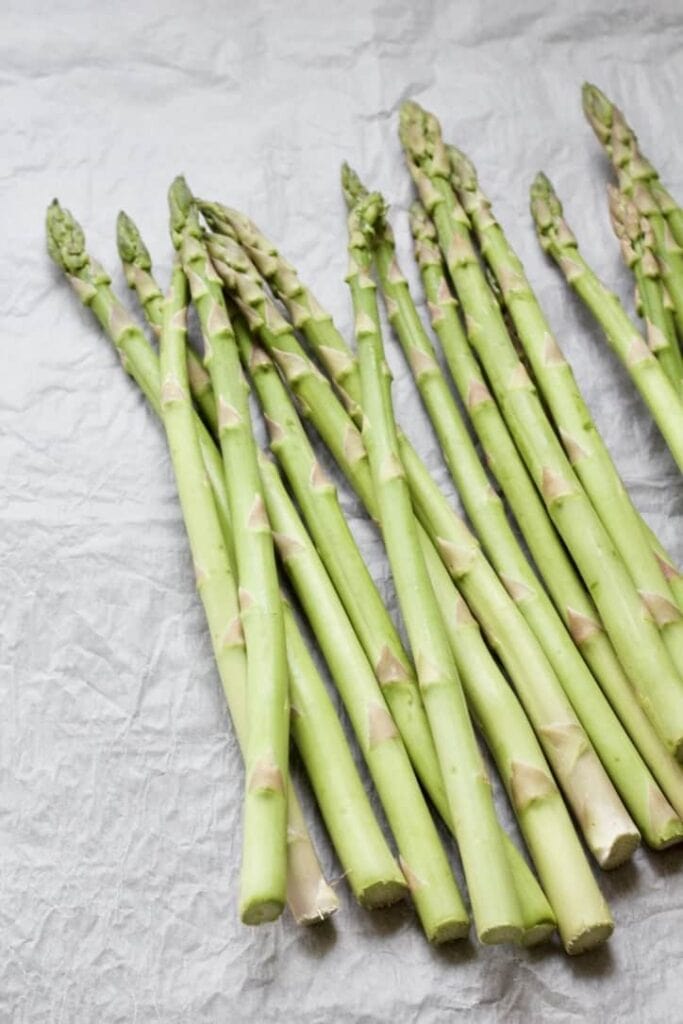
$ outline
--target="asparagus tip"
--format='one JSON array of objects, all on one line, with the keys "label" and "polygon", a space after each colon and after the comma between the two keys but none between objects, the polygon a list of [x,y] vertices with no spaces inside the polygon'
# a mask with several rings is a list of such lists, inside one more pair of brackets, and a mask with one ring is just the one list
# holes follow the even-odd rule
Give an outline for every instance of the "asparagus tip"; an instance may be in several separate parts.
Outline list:
[{"label": "asparagus tip", "polygon": [[122,209],[117,216],[117,228],[116,233],[118,253],[123,264],[133,264],[149,272],[152,266],[150,254],[134,221]]},{"label": "asparagus tip", "polygon": [[478,184],[478,179],[475,167],[471,160],[459,149],[452,145],[448,145],[447,150],[449,156],[453,179],[454,183],[457,187],[468,191],[477,189]]},{"label": "asparagus tip", "polygon": [[350,208],[354,206],[361,200],[368,195],[368,191],[361,181],[358,175],[345,160],[342,165],[341,178],[342,188],[347,205]]},{"label": "asparagus tip", "polygon": [[184,176],[179,174],[172,182],[168,192],[171,237],[176,248],[180,245],[181,238],[184,231],[189,228],[192,233],[199,236],[200,230],[196,207],[196,202]]},{"label": "asparagus tip", "polygon": [[74,274],[88,261],[85,252],[85,239],[82,229],[70,212],[59,204],[58,198],[54,198],[48,207],[46,217],[46,232],[48,253],[55,263],[68,273]]}]

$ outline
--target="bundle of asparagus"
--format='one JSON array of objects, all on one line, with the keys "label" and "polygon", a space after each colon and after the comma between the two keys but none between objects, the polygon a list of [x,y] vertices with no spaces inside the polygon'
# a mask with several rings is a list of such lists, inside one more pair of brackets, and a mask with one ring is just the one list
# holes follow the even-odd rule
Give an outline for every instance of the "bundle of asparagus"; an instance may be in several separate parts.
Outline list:
[{"label": "bundle of asparagus", "polygon": [[[410,211],[415,250],[435,334],[486,458],[481,462],[399,266],[385,201],[345,165],[341,181],[348,209],[349,284],[357,345],[355,352],[291,264],[245,215],[217,202],[196,199],[182,177],[169,190],[171,236],[177,255],[166,295],[155,279],[151,257],[132,219],[119,214],[117,240],[125,275],[159,344],[159,354],[113,292],[109,276],[88,254],[79,224],[54,200],[47,213],[48,251],[102,327],[165,427],[198,588],[245,767],[240,916],[247,925],[273,921],[288,903],[298,923],[313,923],[335,913],[339,899],[322,874],[287,767],[290,731],[345,877],[358,903],[372,910],[410,895],[428,940],[440,943],[467,935],[470,919],[423,790],[456,842],[478,936],[483,943],[545,941],[557,930],[568,953],[588,950],[608,938],[614,926],[576,832],[603,869],[629,860],[641,838],[655,850],[683,840],[683,581],[631,502],[521,266],[492,213],[469,159],[442,141],[437,119],[411,102],[402,107],[400,136],[420,201]],[[546,178],[535,183],[533,209],[542,241],[601,319],[611,343],[624,358],[683,469],[679,331],[683,321],[683,259],[678,212],[616,109],[590,86],[585,106],[618,171],[620,188],[609,199],[623,251],[636,277],[650,349],[582,260]],[[397,422],[377,300],[378,291],[421,395],[474,534],[454,510]],[[377,525],[385,548],[409,645],[387,610],[300,416],[307,420]],[[539,879],[500,824],[477,733],[492,755]],[[305,617],[349,718],[354,738],[347,737],[299,624]],[[353,758],[358,746],[388,823],[397,854],[376,819]],[[273,461],[255,443],[248,381],[263,413]],[[204,359],[187,340],[189,303],[197,310]],[[529,549],[533,566],[508,522],[504,498]]]}]

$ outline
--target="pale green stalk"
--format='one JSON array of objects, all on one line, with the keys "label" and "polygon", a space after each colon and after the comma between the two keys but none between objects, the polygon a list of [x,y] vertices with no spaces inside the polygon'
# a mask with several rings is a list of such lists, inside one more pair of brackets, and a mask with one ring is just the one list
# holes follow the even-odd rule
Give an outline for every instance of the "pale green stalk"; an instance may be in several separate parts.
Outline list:
[{"label": "pale green stalk", "polygon": [[467,915],[450,868],[405,749],[376,678],[338,596],[273,464],[263,456],[260,465],[268,511],[280,555],[340,693],[398,846],[402,867],[425,932],[431,941],[439,942],[461,937],[468,931]]},{"label": "pale green stalk", "polygon": [[[286,321],[277,318],[277,310],[268,306],[265,293],[256,294],[255,281],[219,259],[216,265],[229,288],[245,296],[244,308],[263,343],[278,364],[303,409],[373,518],[377,519],[378,515],[367,458],[359,431],[297,341]],[[536,741],[527,719],[509,686],[505,684],[477,629],[458,632],[455,611],[461,602],[446,569],[424,531],[419,527],[420,539],[434,589],[445,618],[452,649],[464,684],[473,689],[484,666],[488,668],[487,686],[481,690],[488,711],[481,721],[494,732],[485,734],[509,793],[514,792],[510,766],[518,761],[526,763],[525,748],[516,748],[517,737],[525,732],[532,743]],[[575,841],[562,860],[547,856],[543,815],[523,815],[525,803],[513,800],[524,834],[546,890],[555,893],[553,905],[565,947],[568,951],[579,952],[603,941],[613,930],[610,915],[584,857]],[[535,808],[544,803],[548,816],[558,812],[557,831],[563,835],[566,830],[566,811],[561,801],[555,803],[549,790],[548,801],[539,797],[531,802]],[[493,724],[514,718],[515,728],[508,730],[495,729]],[[428,789],[430,780],[422,780]],[[234,264],[238,254],[232,254]]]},{"label": "pale green stalk", "polygon": [[406,881],[388,846],[371,806],[337,714],[289,606],[283,599],[290,687],[292,735],[302,759],[327,829],[344,871],[344,876],[361,906],[368,908],[384,907],[401,899],[407,894]]},{"label": "pale green stalk", "polygon": [[[450,371],[484,452],[486,463],[496,478],[514,514],[528,548],[569,631],[648,766],[679,816],[683,816],[683,768],[666,750],[648,718],[644,713],[601,625],[595,608],[573,566],[518,452],[498,408],[487,387],[476,359],[468,343],[458,315],[456,301],[448,287],[433,225],[417,203],[411,211],[411,226],[416,242],[416,256],[420,269],[433,327],[440,340]],[[650,793],[652,810],[659,804],[656,789]],[[647,841],[651,842],[651,829],[640,823]],[[671,567],[666,570],[670,581],[675,570]]]},{"label": "pale green stalk", "polygon": [[603,622],[622,663],[641,697],[644,707],[671,751],[683,758],[683,687],[654,622],[643,614],[642,602],[604,527],[576,477],[523,366],[512,345],[499,310],[471,245],[467,216],[456,200],[449,181],[450,166],[437,121],[414,104],[403,104],[401,132],[410,167],[423,202],[435,222],[440,245],[464,311],[470,341],[478,353],[515,440],[551,516],[595,600]]},{"label": "pale green stalk", "polygon": [[[362,226],[372,248],[390,318],[417,383],[453,479],[471,521],[509,595],[518,608],[552,669],[545,690],[554,691],[560,707],[569,708],[565,694],[575,713],[574,724],[583,729],[586,742],[590,743],[606,768],[614,784],[649,843],[658,849],[683,836],[683,825],[664,798],[588,668],[526,558],[510,526],[500,498],[493,491],[416,310],[407,283],[397,262],[391,227],[376,203],[369,211],[377,219]],[[611,790],[601,769],[597,769],[600,782],[588,798],[581,797],[582,811],[588,819],[618,822],[613,801],[606,799]],[[598,857],[611,859],[614,853],[612,842],[605,846],[603,834],[600,847],[588,841]],[[426,476],[410,480],[411,488],[419,496]],[[422,520],[429,534],[435,537],[429,521]],[[660,814],[653,817],[653,795]],[[363,187],[356,181],[356,194],[363,194]],[[589,807],[593,795],[597,806]],[[461,539],[469,535],[461,529]]]},{"label": "pale green stalk", "polygon": [[[454,831],[434,745],[418,688],[413,666],[369,573],[340,507],[334,486],[322,470],[276,368],[264,349],[254,342],[241,318],[236,316],[234,324],[244,364],[249,369],[264,412],[271,439],[271,448],[281,464],[304,517],[319,554],[343,604],[378,681],[419,777],[429,780],[428,791],[439,813]],[[514,882],[522,907],[526,942],[542,941],[553,929],[552,913],[539,887],[513,844],[503,831],[502,836]]]},{"label": "pale green stalk", "polygon": [[214,233],[237,239],[245,252],[285,306],[294,327],[302,331],[308,342],[313,345],[320,360],[333,381],[348,411],[359,427],[363,418],[360,408],[360,382],[357,359],[340,336],[329,312],[322,307],[308,287],[299,278],[295,268],[285,260],[274,246],[244,214],[217,203],[202,202],[199,207]]},{"label": "pale green stalk", "polygon": [[470,218],[483,254],[496,278],[534,376],[562,440],[567,456],[619,554],[629,571],[643,603],[645,613],[653,618],[661,630],[671,658],[679,672],[683,674],[683,618],[644,533],[642,521],[631,501],[582,397],[570,366],[564,358],[520,261],[510,246],[479,185],[474,167],[462,153],[452,147],[449,151],[454,182],[466,213]]},{"label": "pale green stalk", "polygon": [[[67,275],[82,303],[92,311],[119,354],[123,365],[139,386],[155,412],[161,417],[160,373],[158,358],[144,334],[113,293],[109,276],[87,253],[83,233],[70,214],[55,201],[47,211],[48,248],[51,256]],[[338,908],[338,899],[322,874],[296,793],[288,780],[287,802],[288,818],[288,864],[287,897],[290,908],[298,923],[313,923],[326,918]],[[243,643],[222,646],[218,664],[227,702],[241,749],[245,750],[247,729],[246,706],[246,661]],[[222,537],[230,539],[230,527],[220,455],[201,421],[195,417],[195,425],[206,473],[211,484]],[[233,575],[232,592],[223,596],[223,635],[226,623],[235,620],[238,610],[236,587]]]},{"label": "pale green stalk", "polygon": [[[363,906],[382,906],[400,899],[407,892],[403,877],[390,852],[370,806],[334,708],[290,611],[286,611],[286,629],[294,737],[313,786],[318,803],[354,894]],[[174,270],[171,287],[163,306],[163,323],[160,341],[160,372],[162,412],[200,592],[209,623],[214,649],[219,665],[223,650],[245,650],[233,569],[234,551],[227,552],[211,493],[206,487],[206,473],[197,436],[188,379],[186,354],[187,282],[180,267]]]},{"label": "pale green stalk", "polygon": [[531,192],[532,213],[541,245],[557,263],[569,283],[592,313],[602,328],[611,347],[626,369],[649,409],[679,467],[683,471],[683,405],[678,393],[626,312],[617,296],[605,287],[580,254],[576,239],[564,219],[561,203],[545,175],[539,174],[534,181]]},{"label": "pale green stalk", "polygon": [[347,276],[353,303],[361,379],[364,420],[363,431],[380,518],[382,532],[403,617],[409,635],[419,683],[438,756],[465,871],[480,939],[485,942],[515,941],[521,930],[521,917],[499,833],[494,808],[441,613],[433,591],[419,541],[406,474],[402,464],[390,390],[390,373],[385,360],[374,282],[370,274],[373,256],[368,245],[366,226],[372,219],[371,207],[383,204],[379,194],[357,195],[353,172],[344,166],[342,183],[349,210],[349,268]]},{"label": "pale green stalk", "polygon": [[221,285],[202,241],[194,201],[183,178],[177,178],[169,190],[172,236],[186,273],[204,337],[205,359],[216,399],[220,444],[223,456],[238,571],[241,619],[247,648],[248,746],[240,910],[244,923],[257,923],[277,916],[283,900],[286,859],[286,814],[285,781],[288,769],[288,686],[284,629],[273,544],[260,479],[244,378],[232,327],[226,309]]},{"label": "pale green stalk", "polygon": [[608,184],[609,209],[613,228],[619,240],[623,258],[627,267],[633,271],[645,322],[648,345],[676,390],[680,395],[683,373],[683,364],[670,311],[666,309],[659,264],[654,252],[654,237],[652,228],[646,218],[641,216],[635,202],[624,192]]},{"label": "pale green stalk", "polygon": [[[160,333],[163,302],[163,294],[153,274],[151,257],[136,225],[128,215],[121,211],[117,220],[117,245],[127,283],[135,291],[146,318],[156,333]],[[192,347],[188,345],[187,353],[189,382],[193,398],[204,420],[214,435],[218,432],[216,408],[210,377],[199,356]]]}]

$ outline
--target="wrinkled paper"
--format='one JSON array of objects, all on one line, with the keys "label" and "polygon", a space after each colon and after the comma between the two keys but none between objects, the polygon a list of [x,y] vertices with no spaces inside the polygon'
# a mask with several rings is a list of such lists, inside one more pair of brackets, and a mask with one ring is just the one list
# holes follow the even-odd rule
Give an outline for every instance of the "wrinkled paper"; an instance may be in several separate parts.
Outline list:
[{"label": "wrinkled paper", "polygon": [[[278,242],[349,337],[344,212],[338,173],[345,158],[392,203],[401,263],[416,284],[406,219],[412,191],[396,135],[400,101],[413,96],[440,116],[446,137],[471,154],[499,217],[521,255],[632,495],[668,547],[682,560],[683,487],[657,430],[599,332],[538,248],[528,213],[528,186],[541,167],[553,179],[589,261],[631,306],[632,286],[608,223],[605,190],[610,170],[580,110],[580,81],[591,78],[624,107],[667,185],[683,199],[682,20],[677,0],[574,2],[367,2],[131,3],[104,5],[82,0],[6,0],[2,10],[0,151],[3,242],[0,252],[0,295],[4,338],[0,395],[0,1019],[5,1024],[216,1024],[227,1022],[487,1022],[683,1020],[683,863],[680,853],[638,853],[631,865],[599,878],[617,919],[609,946],[572,962],[556,946],[530,951],[463,944],[432,950],[408,906],[372,915],[356,909],[309,799],[304,800],[325,870],[338,884],[341,908],[333,922],[316,929],[298,929],[287,914],[276,925],[251,931],[237,921],[236,898],[240,845],[241,765],[212,660],[162,431],[107,342],[45,254],[44,207],[56,194],[85,227],[90,250],[111,270],[116,289],[130,301],[115,252],[114,217],[124,207],[139,224],[165,283],[171,263],[165,193],[172,176],[184,171],[195,192],[243,208]],[[397,346],[387,336],[398,416],[444,488],[453,495],[438,449]],[[379,539],[342,483],[339,491],[370,566],[393,611],[396,605]],[[498,787],[500,814],[510,824],[511,814]]]}]

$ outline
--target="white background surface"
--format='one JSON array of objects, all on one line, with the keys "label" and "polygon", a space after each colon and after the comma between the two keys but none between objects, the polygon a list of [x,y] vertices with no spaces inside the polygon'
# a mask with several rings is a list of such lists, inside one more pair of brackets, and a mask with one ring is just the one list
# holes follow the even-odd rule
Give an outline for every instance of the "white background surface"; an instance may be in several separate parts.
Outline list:
[{"label": "white background surface", "polygon": [[[579,83],[592,78],[625,108],[668,186],[683,198],[682,20],[679,2],[467,3],[290,3],[150,2],[110,4],[5,0],[0,13],[0,293],[3,333],[0,379],[0,1021],[4,1024],[217,1024],[228,1021],[377,1022],[682,1021],[683,857],[639,853],[632,865],[601,879],[618,924],[609,947],[572,962],[555,948],[529,952],[464,944],[429,949],[409,907],[373,916],[357,911],[341,883],[342,908],[333,924],[311,932],[297,929],[287,915],[274,927],[248,931],[236,916],[241,768],[209,650],[161,429],[117,364],[114,354],[45,255],[43,211],[54,194],[83,222],[91,251],[106,263],[123,293],[114,240],[115,214],[123,206],[139,222],[164,280],[170,263],[165,194],[170,178],[184,170],[194,191],[244,207],[280,244],[348,333],[350,323],[339,165],[346,158],[394,204],[402,263],[413,272],[404,213],[412,195],[396,135],[400,100],[413,96],[440,115],[446,135],[472,156],[503,224],[521,254],[636,502],[680,560],[683,488],[652,423],[602,339],[539,251],[527,211],[527,186],[539,167],[553,178],[589,260],[629,302],[631,286],[609,228],[604,197],[607,167],[580,110]],[[397,412],[445,487],[449,487],[438,452],[394,345]],[[353,517],[376,577],[391,595],[380,547],[370,528]],[[339,869],[318,827],[320,853],[331,878]]]}]

